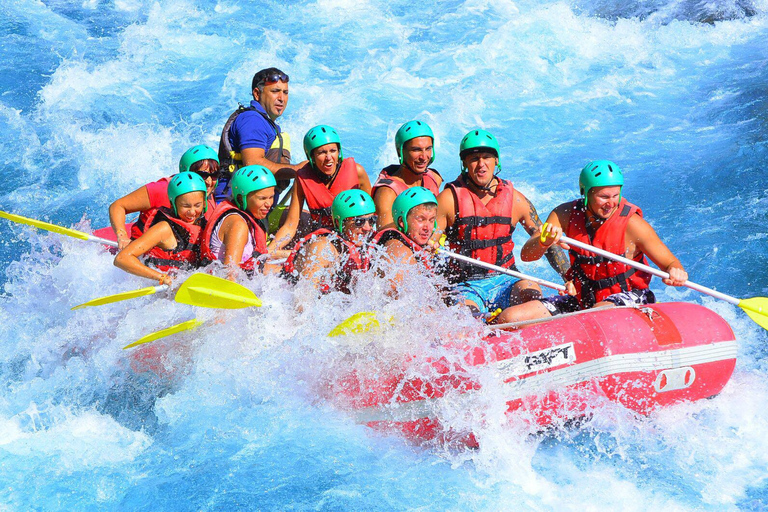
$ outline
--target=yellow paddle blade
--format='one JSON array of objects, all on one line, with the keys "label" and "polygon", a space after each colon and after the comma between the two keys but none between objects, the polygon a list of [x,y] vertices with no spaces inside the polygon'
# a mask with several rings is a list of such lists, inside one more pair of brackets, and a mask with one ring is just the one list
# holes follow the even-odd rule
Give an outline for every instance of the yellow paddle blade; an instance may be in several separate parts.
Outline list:
[{"label": "yellow paddle blade", "polygon": [[236,283],[207,274],[197,273],[187,279],[180,287],[175,297],[176,302],[187,304],[200,307],[227,309],[238,309],[248,307],[260,307],[262,304],[259,298],[250,290]]},{"label": "yellow paddle blade", "polygon": [[87,307],[104,305],[116,302],[144,296],[154,294],[160,289],[164,289],[164,286],[154,286],[140,289],[97,298],[71,308],[71,310],[75,310]]},{"label": "yellow paddle blade", "polygon": [[[381,330],[381,325],[375,312],[360,312],[351,316],[339,324],[330,331],[328,336],[333,337],[352,334],[360,334],[368,332],[376,332]],[[394,325],[394,317],[390,317],[387,322],[391,325]]]},{"label": "yellow paddle blade", "polygon": [[0,217],[15,222],[32,226],[41,229],[76,238],[84,240],[89,240],[89,235],[83,232],[67,228],[53,224],[1,211],[0,212]]},{"label": "yellow paddle blade", "polygon": [[284,211],[289,207],[286,205],[277,205],[268,216],[269,232],[272,233],[276,233],[279,227],[279,223]]},{"label": "yellow paddle blade", "polygon": [[746,312],[750,318],[763,328],[768,330],[768,298],[762,297],[753,297],[755,298],[743,299],[737,305]]},{"label": "yellow paddle blade", "polygon": [[143,344],[148,343],[167,336],[180,332],[193,329],[204,323],[204,322],[193,318],[192,320],[186,321],[165,329],[151,333],[130,344],[123,347],[123,349],[128,349]]}]

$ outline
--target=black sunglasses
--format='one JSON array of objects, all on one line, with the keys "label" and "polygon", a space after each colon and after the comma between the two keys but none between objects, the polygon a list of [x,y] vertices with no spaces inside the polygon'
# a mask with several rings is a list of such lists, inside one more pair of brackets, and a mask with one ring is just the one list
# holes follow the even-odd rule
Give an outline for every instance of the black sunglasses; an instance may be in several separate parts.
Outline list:
[{"label": "black sunglasses", "polygon": [[200,176],[203,180],[207,180],[209,178],[216,180],[218,175],[218,171],[211,172],[197,171],[192,171],[196,174]]},{"label": "black sunglasses", "polygon": [[356,228],[362,228],[365,224],[369,223],[372,228],[375,228],[378,220],[378,216],[376,215],[365,217],[357,217],[350,219],[346,219],[353,223]]},{"label": "black sunglasses", "polygon": [[257,83],[257,86],[262,85],[269,83],[283,82],[288,83],[289,79],[288,75],[283,73],[274,73],[263,77],[261,77]]}]

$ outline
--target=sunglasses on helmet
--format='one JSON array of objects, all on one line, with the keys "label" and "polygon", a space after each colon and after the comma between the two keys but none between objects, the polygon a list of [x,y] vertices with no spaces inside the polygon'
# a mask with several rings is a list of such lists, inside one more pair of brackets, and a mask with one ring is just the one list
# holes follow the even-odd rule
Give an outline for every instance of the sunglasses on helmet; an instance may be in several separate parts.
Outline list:
[{"label": "sunglasses on helmet", "polygon": [[288,83],[289,79],[288,75],[283,73],[274,73],[258,78],[257,86],[271,83],[282,82]]}]

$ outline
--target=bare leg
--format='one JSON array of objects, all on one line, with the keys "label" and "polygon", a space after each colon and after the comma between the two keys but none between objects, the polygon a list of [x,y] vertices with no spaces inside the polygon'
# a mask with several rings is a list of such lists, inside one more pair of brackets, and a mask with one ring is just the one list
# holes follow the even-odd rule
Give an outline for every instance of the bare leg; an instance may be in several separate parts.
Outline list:
[{"label": "bare leg", "polygon": [[543,318],[548,318],[552,316],[548,309],[538,300],[532,300],[528,302],[507,308],[497,317],[494,323],[510,323]]}]

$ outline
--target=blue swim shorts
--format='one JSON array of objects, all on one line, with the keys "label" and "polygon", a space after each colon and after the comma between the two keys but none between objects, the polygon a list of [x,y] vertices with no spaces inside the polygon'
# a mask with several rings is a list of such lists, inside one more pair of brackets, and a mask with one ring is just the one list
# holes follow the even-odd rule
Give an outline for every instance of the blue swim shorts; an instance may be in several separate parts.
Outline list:
[{"label": "blue swim shorts", "polygon": [[512,287],[520,280],[516,278],[505,274],[498,274],[487,278],[466,281],[459,283],[454,286],[453,291],[464,299],[471,301],[478,305],[480,312],[484,314],[492,312],[499,308],[504,309],[510,306],[510,298]]}]

